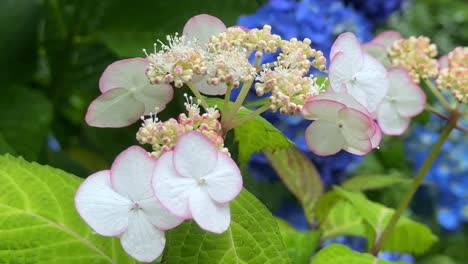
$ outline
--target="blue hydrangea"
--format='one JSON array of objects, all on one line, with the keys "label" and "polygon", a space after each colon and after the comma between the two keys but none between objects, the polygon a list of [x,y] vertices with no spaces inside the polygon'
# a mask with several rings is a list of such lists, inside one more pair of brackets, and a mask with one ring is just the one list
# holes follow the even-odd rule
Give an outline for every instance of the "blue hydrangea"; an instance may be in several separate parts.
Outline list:
[{"label": "blue hydrangea", "polygon": [[[425,180],[434,184],[427,187],[432,198],[436,200],[436,215],[438,220],[442,227],[448,230],[455,230],[461,227],[462,223],[467,221],[468,197],[468,136],[459,130],[454,130],[449,137],[448,141],[444,144],[441,152],[435,161],[427,175]],[[411,157],[411,161],[414,165],[414,170],[417,171],[424,161],[431,147],[437,139],[444,123],[445,122],[434,116],[427,125],[415,125],[411,133],[406,140],[407,157]]]},{"label": "blue hydrangea", "polygon": [[404,4],[405,0],[348,0],[348,2],[358,10],[364,14],[368,19],[375,23],[383,22],[386,19],[394,12],[401,9],[403,4]]}]

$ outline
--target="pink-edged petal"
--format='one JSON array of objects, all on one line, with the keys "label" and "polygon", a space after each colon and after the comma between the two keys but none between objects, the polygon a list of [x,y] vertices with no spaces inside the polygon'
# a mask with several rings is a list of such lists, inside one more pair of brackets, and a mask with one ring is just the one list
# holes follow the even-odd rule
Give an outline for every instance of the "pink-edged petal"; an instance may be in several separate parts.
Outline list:
[{"label": "pink-edged petal", "polygon": [[377,123],[373,122],[373,124],[375,128],[375,132],[374,134],[370,140],[372,148],[378,148],[380,144],[382,137],[381,129],[380,128]]},{"label": "pink-edged petal", "polygon": [[[375,111],[380,103],[381,103],[387,92],[389,87],[389,82],[387,78],[387,72],[384,66],[371,56],[367,54],[364,54],[364,61],[362,69],[355,75],[355,81],[350,82],[348,86],[348,91],[357,101],[365,106],[371,113]],[[366,99],[364,102],[363,93],[365,94]]]},{"label": "pink-edged petal", "polygon": [[315,121],[306,129],[305,134],[306,143],[311,151],[318,155],[325,156],[334,154],[340,151],[343,147],[345,142],[342,134],[337,124],[322,120]]},{"label": "pink-edged petal", "polygon": [[205,14],[201,14],[193,17],[188,20],[185,25],[183,31],[183,35],[187,37],[188,40],[196,39],[199,44],[207,44],[212,36],[216,35],[225,31],[226,27],[224,23],[216,17],[209,15]]},{"label": "pink-edged petal", "polygon": [[329,77],[330,85],[333,90],[338,92],[342,90],[343,85],[351,81],[362,66],[362,63],[356,63],[348,58],[343,52],[340,52],[335,55],[331,61],[329,71]]},{"label": "pink-edged petal", "polygon": [[145,262],[151,262],[160,256],[163,251],[166,242],[164,232],[154,227],[149,221],[145,215],[141,210],[134,210],[130,215],[128,228],[121,238],[121,242],[122,246],[127,253],[138,261]]},{"label": "pink-edged petal", "polygon": [[389,31],[385,31],[377,35],[371,42],[372,43],[380,44],[386,48],[389,48],[395,41],[403,38],[403,37],[400,32],[393,30],[387,30]]},{"label": "pink-edged petal", "polygon": [[204,177],[206,184],[206,189],[213,200],[219,203],[225,203],[230,201],[236,197],[240,192],[242,188],[243,183],[241,174],[239,169],[234,161],[227,154],[223,153],[219,153],[216,165],[213,171]]},{"label": "pink-edged petal", "polygon": [[138,146],[131,146],[119,154],[112,164],[111,171],[111,182],[115,191],[135,202],[152,197],[153,193],[151,187],[151,181],[156,160],[150,156],[146,150]]},{"label": "pink-edged petal", "polygon": [[397,111],[395,105],[390,102],[385,101],[380,107],[378,112],[377,119],[382,132],[388,135],[400,135],[409,127],[410,118],[401,116]]},{"label": "pink-edged petal", "polygon": [[153,172],[152,186],[155,194],[163,206],[178,217],[186,219],[191,218],[191,214],[188,205],[188,198],[192,189],[198,186],[196,179],[181,176],[174,168],[173,159],[173,152],[171,151],[163,154],[158,160]]},{"label": "pink-edged petal", "polygon": [[449,67],[448,56],[449,55],[445,55],[441,57],[438,60],[439,68],[440,70],[445,69]]},{"label": "pink-edged petal", "polygon": [[102,93],[115,88],[124,88],[129,89],[142,87],[150,82],[145,74],[146,68],[148,64],[147,60],[144,58],[131,58],[117,61],[111,64],[106,68],[101,77],[99,81],[99,88]]},{"label": "pink-edged petal", "polygon": [[306,103],[303,108],[302,113],[305,119],[314,120],[326,120],[332,122],[336,122],[338,118],[338,114],[339,110],[346,106],[345,105],[333,100],[324,99],[320,100],[313,100]]},{"label": "pink-edged petal", "polygon": [[159,201],[156,197],[152,197],[138,202],[142,211],[144,212],[150,222],[160,230],[168,230],[173,228],[177,226],[185,220],[176,216],[168,211]]},{"label": "pink-edged petal", "polygon": [[363,52],[359,41],[354,34],[350,32],[346,32],[339,35],[331,47],[330,58],[332,61],[336,55],[340,52],[344,52],[346,60],[350,60],[350,64],[351,63],[355,65],[351,65],[356,69],[360,68],[363,61],[362,56]]},{"label": "pink-edged petal", "polygon": [[110,182],[110,171],[107,170],[98,172],[90,176],[82,183],[77,192],[75,198],[75,206],[78,212],[88,225],[97,233],[104,236],[117,236],[126,230],[128,223],[128,219],[131,206],[131,201],[117,193],[112,188]]},{"label": "pink-edged petal", "polygon": [[412,80],[409,74],[402,68],[397,67],[389,69],[388,73],[388,77],[390,82],[390,87],[387,97],[391,97],[395,102],[396,109],[401,116],[406,117],[412,117],[420,113],[424,110],[426,103],[426,96],[422,89],[416,84]]},{"label": "pink-edged petal", "polygon": [[94,100],[90,105],[87,111],[85,119],[88,125],[96,127],[122,127],[127,126],[137,121],[144,112],[144,104],[137,100],[130,90],[123,88],[115,88],[104,93]]},{"label": "pink-edged petal", "polygon": [[134,92],[134,95],[136,99],[144,104],[144,114],[148,114],[156,112],[155,108],[157,107],[159,112],[165,109],[167,103],[171,101],[173,97],[173,88],[168,84],[152,85],[149,83],[144,86],[144,87],[136,89]]},{"label": "pink-edged petal", "polygon": [[221,82],[217,85],[212,85],[207,83],[208,78],[205,74],[205,76],[196,76],[192,82],[192,83],[202,94],[211,95],[223,95],[225,94],[227,90],[227,86],[226,84]]},{"label": "pink-edged petal", "polygon": [[342,91],[338,92],[334,92],[331,88],[328,91],[319,95],[312,97],[311,100],[307,100],[309,101],[322,100],[329,100],[338,102],[350,108],[352,108],[364,113],[370,115],[366,107],[365,107],[354,99],[351,95],[346,92]]},{"label": "pink-edged petal", "polygon": [[364,51],[379,61],[383,65],[387,68],[391,66],[391,63],[387,55],[386,48],[383,46],[379,44],[375,43],[367,43],[363,45],[362,46],[364,50]]},{"label": "pink-edged petal", "polygon": [[353,154],[358,155],[364,155],[368,153],[373,149],[372,144],[370,139],[359,139],[355,137],[348,133],[343,133],[343,137],[345,138],[345,143],[343,149]]},{"label": "pink-edged petal", "polygon": [[338,115],[339,121],[342,126],[341,129],[343,134],[348,134],[355,138],[363,140],[367,140],[371,138],[375,133],[375,129],[372,118],[364,113],[363,113],[351,108],[344,108],[339,111]]},{"label": "pink-edged petal", "polygon": [[202,229],[215,233],[221,233],[225,231],[229,228],[231,218],[229,204],[224,204],[218,203],[211,199],[208,193],[202,188],[195,188],[192,192],[189,199],[190,210],[195,221]]},{"label": "pink-edged petal", "polygon": [[219,152],[214,143],[201,133],[194,131],[184,133],[184,134],[179,137],[174,150],[174,157],[173,155],[175,169],[183,176],[195,178],[199,178],[211,172],[214,168],[218,158],[218,152]]}]

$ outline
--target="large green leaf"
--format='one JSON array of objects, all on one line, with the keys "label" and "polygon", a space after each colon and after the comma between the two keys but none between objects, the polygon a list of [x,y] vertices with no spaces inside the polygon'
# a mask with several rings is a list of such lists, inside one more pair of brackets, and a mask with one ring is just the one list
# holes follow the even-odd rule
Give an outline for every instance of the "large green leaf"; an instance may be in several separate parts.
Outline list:
[{"label": "large green leaf", "polygon": [[279,176],[284,183],[300,202],[307,218],[308,222],[311,224],[314,222],[313,211],[315,204],[324,191],[324,187],[319,174],[313,163],[301,152],[293,146],[287,148],[273,149],[268,149],[264,151],[264,153]]},{"label": "large green leaf", "polygon": [[120,263],[136,263],[126,255],[117,238],[108,238],[97,235],[88,227],[75,210],[73,198],[81,179],[57,169],[27,162],[22,159],[7,155],[0,158],[0,263]]},{"label": "large green leaf", "polygon": [[35,160],[37,157],[45,141],[52,117],[52,107],[48,99],[38,91],[19,86],[10,86],[2,89],[0,100],[0,133],[3,137],[4,141],[19,155],[23,156],[29,160]]},{"label": "large green leaf", "polygon": [[202,264],[221,263],[225,264],[234,263],[262,264],[267,263],[281,264],[290,262],[289,258],[275,219],[267,209],[254,196],[244,189],[238,197],[230,203],[232,219],[230,228],[225,232],[221,234],[215,234],[201,230],[193,221],[186,222],[177,228],[166,233],[167,239],[166,250],[163,257],[163,263],[174,264],[186,263],[189,264]]},{"label": "large green leaf", "polygon": [[[416,222],[405,217],[401,217],[388,239],[384,244],[382,248],[384,250],[403,252],[418,254],[424,253],[426,251],[439,239],[432,233],[430,229],[424,225]],[[379,237],[390,220],[394,212],[394,210],[377,203],[371,201],[367,199],[361,194],[346,191],[338,187],[334,187],[336,192],[351,203],[355,209],[372,228],[374,232],[374,238]]]},{"label": "large green leaf", "polygon": [[342,183],[341,186],[345,189],[349,191],[361,191],[377,189],[389,187],[400,184],[410,184],[413,180],[397,175],[359,175],[361,176],[356,176],[349,179]]},{"label": "large green leaf", "polygon": [[369,254],[361,253],[354,251],[350,249],[346,246],[339,244],[333,244],[326,247],[320,251],[312,260],[311,264],[408,264],[405,262],[393,262],[379,259]]}]

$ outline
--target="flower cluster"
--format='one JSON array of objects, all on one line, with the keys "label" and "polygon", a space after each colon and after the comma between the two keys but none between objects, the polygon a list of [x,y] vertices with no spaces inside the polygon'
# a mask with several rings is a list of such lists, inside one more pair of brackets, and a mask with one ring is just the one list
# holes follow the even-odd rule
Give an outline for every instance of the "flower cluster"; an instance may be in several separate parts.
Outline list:
[{"label": "flower cluster", "polygon": [[446,88],[450,90],[455,98],[459,101],[463,103],[468,103],[468,47],[457,47],[451,52],[446,56],[447,65],[440,65],[441,69],[437,80],[437,84],[439,88]]}]

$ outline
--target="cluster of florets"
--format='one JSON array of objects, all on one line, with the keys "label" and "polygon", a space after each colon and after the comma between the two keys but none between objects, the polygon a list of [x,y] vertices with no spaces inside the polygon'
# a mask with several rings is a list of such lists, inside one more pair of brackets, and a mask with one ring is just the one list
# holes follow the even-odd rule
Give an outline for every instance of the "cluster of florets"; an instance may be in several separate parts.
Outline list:
[{"label": "cluster of florets", "polygon": [[195,42],[186,40],[185,36],[178,36],[177,34],[174,36],[167,36],[168,45],[161,43],[160,41],[161,49],[157,52],[157,44],[155,44],[154,53],[147,54],[149,64],[146,70],[146,74],[152,84],[171,83],[173,82],[175,87],[181,88],[184,83],[190,82],[195,74],[201,75],[206,73],[206,61],[203,54],[203,49]]},{"label": "cluster of florets", "polygon": [[437,80],[437,84],[439,88],[445,88],[449,89],[457,100],[463,103],[468,103],[468,47],[456,47],[453,51],[449,53],[447,57],[448,61],[448,67],[441,69],[439,76]]},{"label": "cluster of florets", "polygon": [[396,40],[391,47],[387,50],[390,61],[395,66],[401,66],[410,73],[414,82],[418,84],[420,79],[429,79],[437,76],[438,72],[438,63],[434,58],[437,54],[437,46],[431,43],[429,38],[422,36],[417,37],[412,37],[405,39]]},{"label": "cluster of florets", "polygon": [[172,118],[163,122],[158,119],[154,114],[147,118],[142,117],[143,123],[136,134],[136,138],[140,144],[148,144],[152,146],[151,156],[158,158],[167,151],[173,150],[179,137],[184,133],[190,131],[199,131],[208,138],[223,152],[228,153],[228,149],[224,147],[224,141],[222,135],[222,129],[221,124],[218,120],[220,113],[216,108],[208,108],[206,113],[200,114],[199,103],[193,103],[192,98],[186,96],[187,100],[185,104],[188,115],[184,113],[180,114],[177,119]]},{"label": "cluster of florets", "polygon": [[298,69],[302,71],[304,75],[308,73],[311,66],[316,68],[321,71],[326,71],[326,59],[321,51],[317,51],[311,47],[311,39],[306,38],[302,41],[297,40],[296,38],[293,38],[288,41],[284,40],[281,43],[281,49],[282,51],[277,58],[278,64],[285,68]]}]

